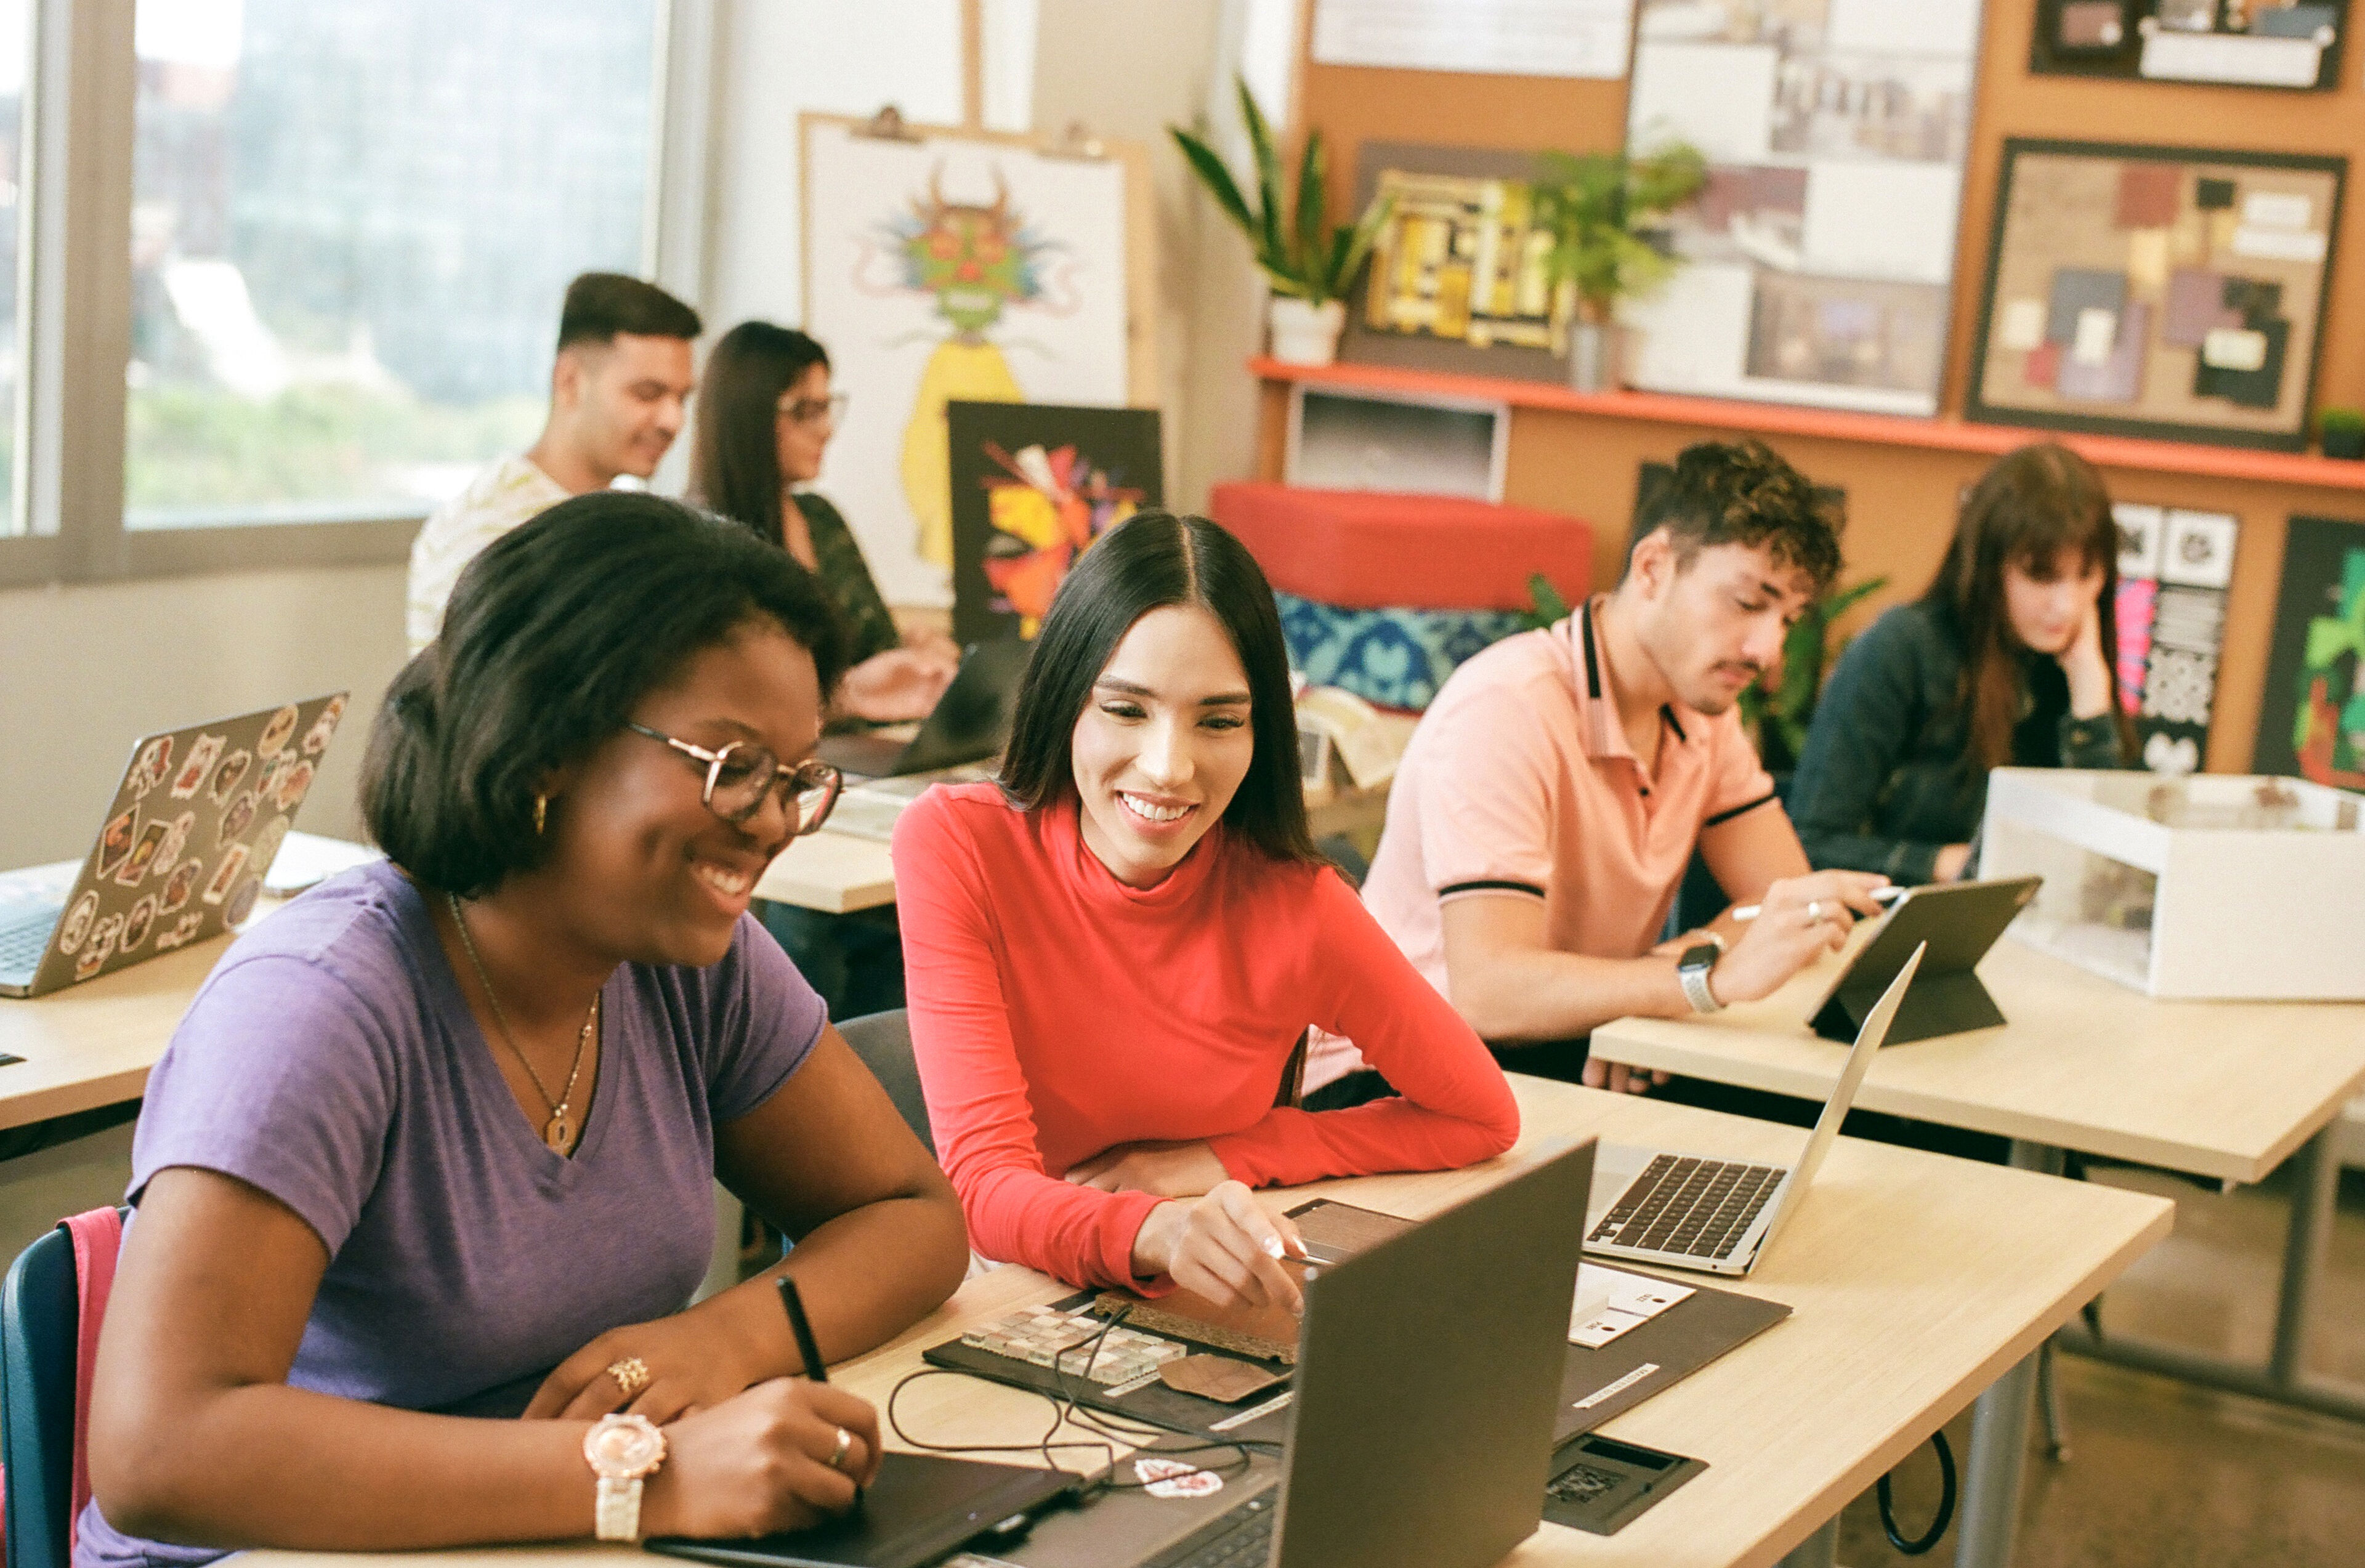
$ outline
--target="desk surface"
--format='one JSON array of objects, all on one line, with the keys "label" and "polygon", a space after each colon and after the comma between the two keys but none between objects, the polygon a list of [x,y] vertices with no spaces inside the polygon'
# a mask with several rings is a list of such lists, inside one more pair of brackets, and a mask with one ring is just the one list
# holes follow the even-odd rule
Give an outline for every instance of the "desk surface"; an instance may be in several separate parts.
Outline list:
[{"label": "desk surface", "polygon": [[[1569,1563],[1690,1568],[1774,1562],[1907,1454],[2170,1230],[2173,1205],[2157,1197],[1845,1138],[1836,1145],[1807,1204],[1758,1272],[1745,1282],[1716,1282],[1791,1304],[1793,1317],[1607,1426],[1611,1435],[1707,1460],[1706,1473],[1619,1535],[1603,1540],[1547,1524],[1506,1562],[1508,1568]],[[1316,1191],[1413,1217],[1427,1215],[1525,1168],[1576,1135],[1658,1141],[1757,1159],[1794,1157],[1802,1137],[1797,1129],[1532,1080],[1516,1079],[1527,1131],[1513,1154],[1467,1171],[1326,1183]],[[1066,1290],[1025,1269],[1006,1268],[969,1282],[951,1302],[897,1341],[844,1367],[835,1380],[877,1402],[920,1363],[920,1350],[1019,1304],[1054,1299]],[[1041,1399],[970,1378],[940,1377],[916,1383],[899,1405],[904,1425],[935,1441],[1028,1441],[1043,1428]],[[386,1568],[556,1568],[629,1550],[589,1546],[386,1556]],[[348,1568],[375,1557],[261,1551],[241,1560],[252,1568]]]},{"label": "desk surface", "polygon": [[[1883,1048],[1855,1099],[1863,1108],[2223,1179],[2255,1182],[2279,1165],[2365,1086],[2365,1004],[2158,1002],[2007,938],[1996,944],[1978,970],[2010,1023],[2002,1026]],[[1845,1047],[1817,1037],[1802,1021],[1840,961],[1838,957],[1809,969],[1771,997],[1698,1020],[1621,1018],[1595,1031],[1591,1050],[1605,1059],[1817,1100],[1827,1097],[1846,1058]]]},{"label": "desk surface", "polygon": [[139,964],[127,969],[35,999],[0,999],[0,1050],[26,1059],[0,1067],[0,1128],[13,1127],[140,1097],[148,1076],[196,990],[233,938],[225,935]]}]

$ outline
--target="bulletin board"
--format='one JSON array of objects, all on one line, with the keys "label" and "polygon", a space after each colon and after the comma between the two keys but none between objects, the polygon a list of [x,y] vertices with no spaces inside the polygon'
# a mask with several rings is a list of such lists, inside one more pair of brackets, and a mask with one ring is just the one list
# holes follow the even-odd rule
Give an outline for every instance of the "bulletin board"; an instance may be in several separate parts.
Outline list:
[{"label": "bulletin board", "polygon": [[886,600],[900,605],[951,606],[954,546],[947,406],[956,399],[1112,407],[1156,405],[1153,224],[1148,151],[1137,142],[1098,143],[1075,154],[1048,149],[1026,138],[805,114],[799,122],[802,163],[805,327],[831,353],[833,385],[849,399],[819,479],[852,525]]}]

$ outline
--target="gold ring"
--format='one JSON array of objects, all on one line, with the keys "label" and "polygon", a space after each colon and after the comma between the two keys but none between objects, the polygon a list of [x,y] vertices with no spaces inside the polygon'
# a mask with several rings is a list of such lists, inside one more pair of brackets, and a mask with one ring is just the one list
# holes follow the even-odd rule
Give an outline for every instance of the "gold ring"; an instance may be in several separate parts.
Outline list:
[{"label": "gold ring", "polygon": [[607,1373],[617,1384],[628,1402],[649,1384],[651,1375],[645,1363],[639,1357],[626,1357],[611,1363],[606,1369]]},{"label": "gold ring", "polygon": [[849,1430],[839,1426],[835,1432],[835,1443],[833,1450],[825,1462],[834,1470],[843,1471],[845,1461],[851,1448],[853,1439]]}]

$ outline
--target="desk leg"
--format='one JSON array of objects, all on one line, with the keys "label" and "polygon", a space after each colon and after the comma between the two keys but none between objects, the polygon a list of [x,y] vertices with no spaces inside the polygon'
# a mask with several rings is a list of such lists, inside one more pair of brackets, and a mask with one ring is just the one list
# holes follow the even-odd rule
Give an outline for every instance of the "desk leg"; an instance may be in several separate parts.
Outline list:
[{"label": "desk leg", "polygon": [[2305,1347],[2318,1264],[2327,1243],[2337,1204],[2340,1165],[2334,1145],[2341,1124],[2337,1116],[2304,1146],[2298,1159],[2269,1375],[2272,1382],[2285,1388],[2297,1388],[2303,1374]]},{"label": "desk leg", "polygon": [[1778,1568],[1835,1568],[1840,1526],[1840,1518],[1835,1516],[1779,1561]]},{"label": "desk leg", "polygon": [[[2002,1375],[1976,1401],[1970,1450],[1965,1473],[1960,1533],[1955,1561],[1957,1568],[2006,1568],[2012,1560],[2028,1433],[2034,1408],[2037,1383],[2037,1357],[2033,1353]],[[2015,1168],[2058,1175],[2064,1167],[2059,1149],[2016,1139],[2012,1143],[2010,1163]]]}]

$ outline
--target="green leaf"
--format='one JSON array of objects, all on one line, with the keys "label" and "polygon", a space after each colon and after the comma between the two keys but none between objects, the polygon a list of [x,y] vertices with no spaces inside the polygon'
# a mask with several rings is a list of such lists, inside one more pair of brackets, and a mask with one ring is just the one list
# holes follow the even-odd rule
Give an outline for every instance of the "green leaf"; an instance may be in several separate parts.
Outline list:
[{"label": "green leaf", "polygon": [[1530,593],[1532,609],[1523,617],[1531,629],[1546,628],[1566,618],[1571,610],[1564,599],[1542,572],[1530,574],[1528,584]]},{"label": "green leaf", "polygon": [[1170,133],[1200,181],[1229,219],[1255,244],[1257,229],[1232,174],[1213,149],[1201,139],[1177,127],[1169,127]]},{"label": "green leaf", "polygon": [[1280,177],[1277,157],[1271,132],[1243,76],[1236,79],[1237,93],[1257,166],[1261,209],[1258,214],[1261,262],[1270,270],[1292,271],[1281,226],[1280,210]]},{"label": "green leaf", "polygon": [[1302,276],[1325,298],[1334,288],[1328,263],[1332,260],[1326,240],[1325,156],[1319,129],[1309,130],[1301,159],[1295,198],[1294,261]]}]

